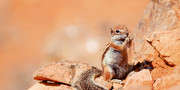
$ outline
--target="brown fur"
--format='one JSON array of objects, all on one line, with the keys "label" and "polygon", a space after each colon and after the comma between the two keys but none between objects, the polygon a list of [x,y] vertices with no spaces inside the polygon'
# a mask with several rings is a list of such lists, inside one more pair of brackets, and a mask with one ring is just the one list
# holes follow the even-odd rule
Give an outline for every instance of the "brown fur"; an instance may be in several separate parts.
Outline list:
[{"label": "brown fur", "polygon": [[106,89],[100,86],[95,83],[94,79],[99,76],[102,75],[102,71],[94,67],[93,67],[90,69],[85,71],[80,75],[78,79],[73,85],[73,87],[74,87],[79,90],[106,90]]},{"label": "brown fur", "polygon": [[[127,44],[131,41],[130,40],[128,36],[129,33],[127,27],[126,27],[123,25],[118,25],[120,26],[116,26],[112,28],[111,29],[111,37],[115,36],[116,35],[121,35],[123,34],[127,36],[125,37],[123,37],[122,41],[123,43],[120,45],[115,44],[115,43],[116,42],[112,41],[109,43],[108,44],[106,47],[102,56],[102,64],[104,79],[107,81],[111,80],[112,78],[116,78],[118,79],[123,77],[128,70],[127,71],[128,67],[126,66],[128,66],[127,62],[128,63],[127,59],[128,60],[126,48],[127,48]],[[120,53],[120,57],[119,57],[121,61],[117,62],[119,63],[114,63],[113,60],[117,59],[115,58],[110,57],[110,59],[113,59],[109,61],[109,60],[107,61],[107,59],[104,59],[106,54],[110,49],[110,47],[114,49],[115,50],[111,52],[117,51],[120,52],[119,55]],[[113,63],[109,65],[109,63],[108,64],[104,63],[103,64],[103,60],[106,60],[106,62],[112,62]],[[116,30],[120,30],[119,34],[118,32],[117,34]],[[112,56],[114,55],[109,55]],[[124,38],[124,41],[123,40]]]}]

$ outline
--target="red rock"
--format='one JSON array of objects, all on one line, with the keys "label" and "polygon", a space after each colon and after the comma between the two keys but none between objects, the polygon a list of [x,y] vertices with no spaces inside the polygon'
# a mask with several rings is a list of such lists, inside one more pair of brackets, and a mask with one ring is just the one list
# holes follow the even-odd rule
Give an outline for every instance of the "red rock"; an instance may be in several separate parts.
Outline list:
[{"label": "red rock", "polygon": [[123,86],[123,85],[119,83],[113,83],[113,90],[118,90],[124,87]]},{"label": "red rock", "polygon": [[157,79],[165,76],[171,74],[174,68],[169,67],[167,68],[156,68],[151,71],[151,73],[153,80],[156,80]]},{"label": "red rock", "polygon": [[168,89],[171,90],[180,90],[180,85],[175,85],[177,86],[174,86]]},{"label": "red rock", "polygon": [[122,89],[125,90],[152,90],[152,87],[148,86],[129,86],[129,87]]},{"label": "red rock", "polygon": [[145,60],[148,61],[152,61],[157,58],[158,58],[158,52],[155,50],[154,49],[148,42],[144,40],[139,40],[141,41],[136,41],[138,42],[134,41],[136,42],[134,50],[135,52],[134,59],[133,57],[134,61],[132,62],[138,62],[136,61],[140,62],[144,62]]},{"label": "red rock", "polygon": [[159,85],[162,81],[159,77],[158,80],[157,78],[153,85],[153,87],[158,87]]},{"label": "red rock", "polygon": [[180,55],[180,40],[179,42],[180,36],[180,21],[179,23],[180,11],[179,9],[180,5],[180,1],[178,0],[151,0],[151,1],[146,10],[145,11],[144,15],[141,19],[138,26],[137,27],[134,31],[134,38],[135,36],[134,43],[134,49],[133,62],[142,62],[146,60],[147,61],[152,61],[158,57],[164,59],[162,60],[166,60],[168,64],[173,65],[179,65],[180,63],[180,59],[179,61]]},{"label": "red rock", "polygon": [[171,74],[171,75],[166,76],[155,82],[153,86],[155,90],[156,90],[163,89],[161,90],[166,89],[167,90],[175,86],[180,85],[180,75],[175,74]]},{"label": "red rock", "polygon": [[[92,68],[92,66],[82,63],[73,61],[62,61],[64,60],[57,62],[53,62],[53,63],[46,66],[38,70],[34,73],[34,79],[39,80],[51,81],[63,83],[70,85],[73,85],[78,79],[83,72]],[[95,78],[95,84],[96,84],[109,89],[112,87],[112,83],[110,83],[104,80],[102,76],[100,77]]]},{"label": "red rock", "polygon": [[180,58],[179,60],[180,56],[180,28],[176,28],[178,29],[175,29],[167,31],[159,31],[153,32],[153,34],[148,38],[154,48],[159,52],[160,56],[161,57],[166,61],[167,61],[168,64],[173,65],[179,65],[180,63]]},{"label": "red rock", "polygon": [[152,77],[149,70],[145,69],[142,70],[134,74],[128,78],[127,78],[126,82],[124,86],[124,88],[130,87],[131,85],[131,87],[136,86],[143,86],[141,87],[145,86],[149,86],[152,87],[153,81]]},{"label": "red rock", "polygon": [[66,85],[52,84],[50,84],[38,83],[34,85],[30,88],[27,90],[75,90],[71,87]]},{"label": "red rock", "polygon": [[180,65],[176,66],[176,68],[174,69],[174,73],[177,74],[179,74],[180,76]]},{"label": "red rock", "polygon": [[34,79],[39,80],[48,80],[52,81],[59,82],[67,84],[69,84],[73,83],[74,78],[75,78],[81,74],[82,72],[91,68],[93,67],[88,65],[87,64],[75,62],[69,61],[62,61],[64,60],[57,62],[53,62],[53,63],[46,66],[36,71],[33,76],[34,76]]},{"label": "red rock", "polygon": [[112,85],[113,84],[104,80],[103,76],[101,76],[96,78],[95,79],[95,83],[100,86],[110,89],[111,89]]},{"label": "red rock", "polygon": [[166,64],[161,58],[156,58],[156,59],[152,61],[152,66],[155,68],[162,68],[160,67],[165,68],[170,67],[167,65]]},{"label": "red rock", "polygon": [[179,74],[180,69],[180,65],[178,66],[177,66],[172,74],[164,76],[164,77],[157,79],[153,85],[154,89],[157,90],[165,90],[163,89],[168,90],[179,90],[180,89],[179,85],[180,87],[180,72]]},{"label": "red rock", "polygon": [[156,58],[156,59],[152,61],[152,65],[154,69],[151,71],[151,73],[153,80],[155,80],[162,77],[167,75],[172,74],[172,73],[174,70],[174,68],[167,65],[166,64],[161,58]]}]

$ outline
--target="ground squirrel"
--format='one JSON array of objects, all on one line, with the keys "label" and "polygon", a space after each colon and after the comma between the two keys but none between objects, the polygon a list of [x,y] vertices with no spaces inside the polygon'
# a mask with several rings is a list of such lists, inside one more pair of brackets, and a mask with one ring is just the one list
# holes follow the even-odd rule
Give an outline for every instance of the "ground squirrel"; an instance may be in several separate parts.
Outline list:
[{"label": "ground squirrel", "polygon": [[99,76],[102,75],[103,75],[105,80],[108,81],[110,81],[112,78],[117,79],[121,79],[128,71],[128,65],[127,58],[128,60],[126,49],[130,44],[131,39],[132,41],[132,37],[129,37],[129,33],[127,27],[126,27],[122,25],[118,25],[120,26],[116,26],[112,28],[111,29],[111,41],[106,47],[102,56],[102,64],[103,72],[100,70],[94,67],[93,68],[86,71],[81,74],[78,80],[74,83],[74,87],[79,90],[106,90],[106,88],[100,86],[95,83],[94,79]]},{"label": "ground squirrel", "polygon": [[127,59],[128,61],[127,52],[127,47],[129,47],[130,43],[130,42],[132,39],[132,37],[129,37],[129,33],[127,27],[123,25],[118,25],[120,26],[116,26],[112,28],[111,29],[111,42],[107,44],[107,45],[102,56],[102,62],[103,74],[104,78],[106,81],[110,81],[112,78],[119,79],[123,78],[124,75],[129,71],[128,68],[128,63]]}]

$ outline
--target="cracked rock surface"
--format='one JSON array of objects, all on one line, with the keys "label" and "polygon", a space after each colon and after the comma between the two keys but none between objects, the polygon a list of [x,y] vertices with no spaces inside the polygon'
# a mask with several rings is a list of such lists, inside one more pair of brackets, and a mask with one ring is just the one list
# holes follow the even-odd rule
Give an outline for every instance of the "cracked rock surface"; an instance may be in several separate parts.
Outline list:
[{"label": "cracked rock surface", "polygon": [[180,86],[180,82],[178,78],[180,74],[177,74],[179,65],[180,65],[180,1],[178,0],[151,0],[151,1],[144,13],[144,15],[141,19],[139,23],[139,24],[134,31],[134,36],[135,38],[133,43],[134,47],[134,52],[132,62],[134,63],[147,61],[151,62],[151,64],[153,68],[150,72],[152,77],[154,81],[152,88],[156,90],[165,90],[163,89],[170,90],[168,89],[176,90],[180,89],[179,84]]},{"label": "cracked rock surface", "polygon": [[168,64],[172,66],[180,64],[180,18],[180,1],[178,0],[152,0],[148,6],[144,13],[144,15],[140,21],[138,26],[137,27],[134,31],[134,37],[135,35],[134,44],[134,57],[132,62],[139,61],[139,62],[148,61],[152,61],[156,59],[158,57],[165,61]]}]

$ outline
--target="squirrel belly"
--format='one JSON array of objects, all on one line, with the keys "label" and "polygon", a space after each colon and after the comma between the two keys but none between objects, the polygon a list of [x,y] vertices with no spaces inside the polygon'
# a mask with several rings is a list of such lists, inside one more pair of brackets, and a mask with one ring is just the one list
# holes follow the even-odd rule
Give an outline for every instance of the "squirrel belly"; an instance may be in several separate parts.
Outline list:
[{"label": "squirrel belly", "polygon": [[118,51],[114,49],[111,47],[110,46],[109,50],[107,50],[106,54],[105,54],[103,59],[102,62],[104,73],[103,72],[104,78],[106,81],[109,81],[113,78],[119,79],[123,77],[128,70],[127,71],[128,67],[127,69],[128,63],[127,65],[126,55],[122,54],[126,51]]}]

